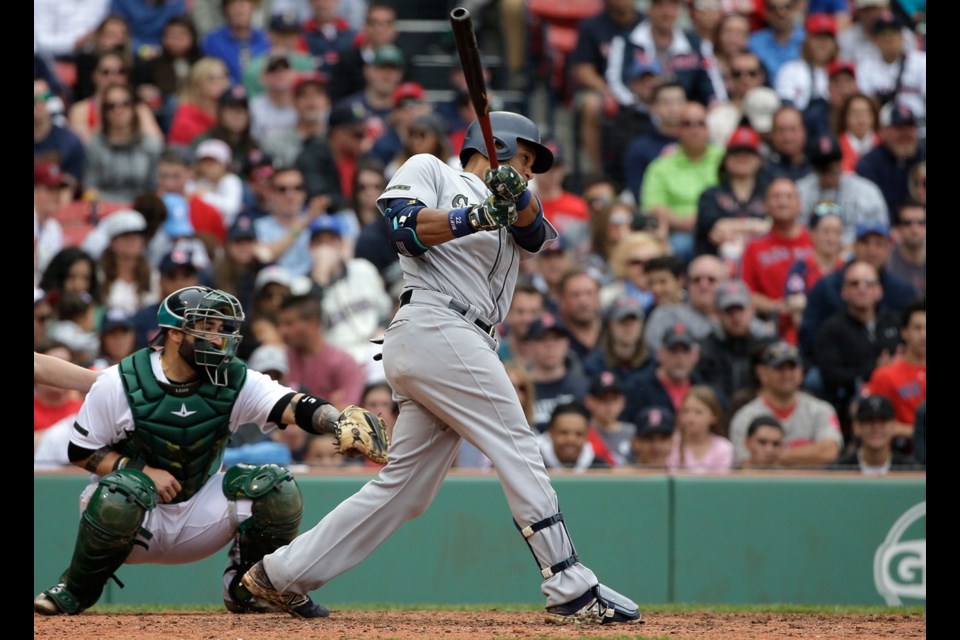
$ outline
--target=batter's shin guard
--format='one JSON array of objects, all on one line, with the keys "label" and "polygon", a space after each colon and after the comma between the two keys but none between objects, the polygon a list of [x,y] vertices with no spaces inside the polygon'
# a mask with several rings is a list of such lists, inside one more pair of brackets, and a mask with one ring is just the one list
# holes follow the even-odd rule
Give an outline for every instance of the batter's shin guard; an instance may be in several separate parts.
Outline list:
[{"label": "batter's shin guard", "polygon": [[[563,514],[559,512],[538,522],[526,526],[522,526],[514,520],[514,524],[523,536],[529,547],[544,581],[580,562],[564,522]],[[543,532],[537,541],[530,540],[534,535]],[[560,525],[555,529],[549,529],[556,525]]]}]

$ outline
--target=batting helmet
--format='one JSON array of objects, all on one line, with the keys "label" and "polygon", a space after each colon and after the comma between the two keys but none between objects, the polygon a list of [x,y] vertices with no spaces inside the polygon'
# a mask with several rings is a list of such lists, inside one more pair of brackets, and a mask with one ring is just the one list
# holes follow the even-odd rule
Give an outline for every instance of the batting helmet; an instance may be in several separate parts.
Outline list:
[{"label": "batting helmet", "polygon": [[[535,173],[543,173],[550,169],[554,161],[553,152],[542,144],[539,129],[533,121],[521,115],[509,112],[497,111],[490,113],[491,128],[497,151],[497,159],[502,162],[512,158],[519,149],[518,141],[524,141],[536,149],[536,157],[531,170]],[[475,118],[467,128],[459,156],[462,167],[466,165],[473,152],[479,152],[487,156],[486,148],[479,122]]]}]

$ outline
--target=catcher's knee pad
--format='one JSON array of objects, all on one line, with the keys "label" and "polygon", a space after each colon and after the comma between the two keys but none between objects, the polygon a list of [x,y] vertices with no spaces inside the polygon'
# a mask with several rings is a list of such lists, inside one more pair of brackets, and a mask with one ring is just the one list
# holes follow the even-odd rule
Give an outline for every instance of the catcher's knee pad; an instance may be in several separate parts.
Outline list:
[{"label": "catcher's knee pad", "polygon": [[292,474],[285,468],[276,464],[260,465],[236,464],[228,470],[223,481],[223,491],[227,498],[233,500],[247,498],[252,500],[252,515],[238,526],[238,538],[241,564],[245,571],[265,555],[290,542],[297,536],[301,522],[303,505],[301,493]]},{"label": "catcher's knee pad", "polygon": [[[514,524],[523,536],[534,557],[544,581],[580,562],[579,556],[574,549],[565,525],[562,513],[558,513],[526,526],[522,526],[514,519]],[[559,535],[553,535],[536,545],[531,542],[532,536],[558,524]],[[556,558],[563,558],[556,563]]]},{"label": "catcher's knee pad", "polygon": [[99,597],[106,582],[122,564],[134,546],[138,532],[148,539],[152,536],[141,527],[145,514],[156,506],[158,493],[153,481],[140,470],[124,469],[102,476],[81,517],[76,545],[70,565],[63,577],[66,587],[83,609],[93,605]]}]

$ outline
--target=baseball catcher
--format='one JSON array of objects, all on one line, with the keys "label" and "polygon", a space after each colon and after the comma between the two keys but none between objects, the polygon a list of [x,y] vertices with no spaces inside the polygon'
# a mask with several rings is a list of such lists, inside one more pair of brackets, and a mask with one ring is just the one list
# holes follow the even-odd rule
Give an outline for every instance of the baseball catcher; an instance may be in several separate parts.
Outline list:
[{"label": "baseball catcher", "polygon": [[[388,444],[382,421],[354,406],[341,413],[324,400],[281,385],[235,358],[244,314],[238,299],[224,291],[195,286],[177,290],[162,302],[158,311],[158,350],[141,349],[99,374],[76,418],[68,450],[70,462],[98,476],[81,494],[81,518],[72,560],[56,584],[35,597],[34,610],[45,615],[78,614],[96,603],[108,579],[125,563],[179,564],[200,560],[229,545],[228,564],[222,580],[225,608],[234,613],[277,611],[278,607],[255,597],[239,583],[244,573],[265,555],[295,539],[302,517],[302,496],[293,475],[280,465],[236,465],[225,471],[220,468],[228,438],[241,424],[256,423],[265,433],[294,424],[311,433],[335,433],[342,453],[384,462]],[[305,595],[296,595],[283,608],[302,618],[326,617],[330,612]]]}]

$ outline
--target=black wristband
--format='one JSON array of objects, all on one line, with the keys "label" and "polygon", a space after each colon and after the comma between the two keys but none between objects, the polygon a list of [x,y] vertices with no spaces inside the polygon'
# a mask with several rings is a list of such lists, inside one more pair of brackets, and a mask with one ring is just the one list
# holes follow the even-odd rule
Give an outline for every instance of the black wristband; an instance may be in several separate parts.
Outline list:
[{"label": "black wristband", "polygon": [[121,455],[117,457],[111,471],[117,471],[126,467],[129,462],[129,458]]},{"label": "black wristband", "polygon": [[315,427],[313,417],[315,412],[323,405],[330,403],[324,399],[307,394],[303,394],[294,408],[295,422],[300,428],[309,433],[320,435],[324,433]]}]

